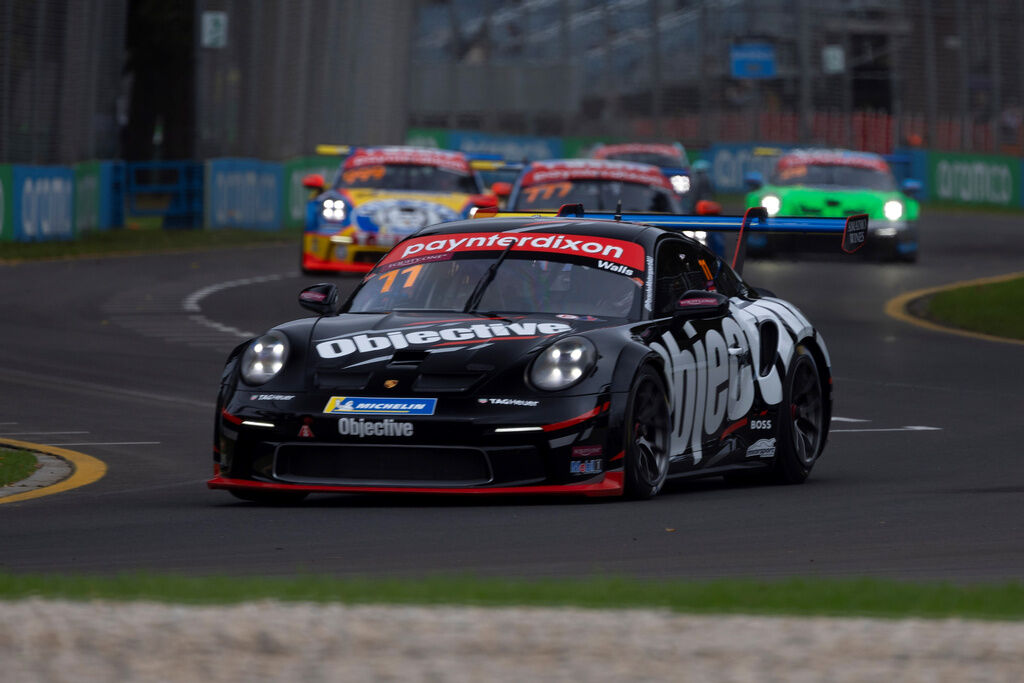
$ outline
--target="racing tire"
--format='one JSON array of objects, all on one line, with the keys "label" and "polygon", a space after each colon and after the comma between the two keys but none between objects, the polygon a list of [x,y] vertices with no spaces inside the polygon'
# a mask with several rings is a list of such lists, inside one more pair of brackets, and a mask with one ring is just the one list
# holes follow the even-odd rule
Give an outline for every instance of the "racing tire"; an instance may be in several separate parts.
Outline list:
[{"label": "racing tire", "polygon": [[660,491],[667,478],[671,456],[669,448],[670,416],[670,407],[664,379],[652,366],[643,366],[634,379],[629,395],[625,415],[625,467],[624,492],[626,497],[633,499],[650,499]]},{"label": "racing tire", "polygon": [[814,356],[806,346],[801,344],[797,346],[784,383],[783,401],[780,409],[777,436],[777,448],[773,476],[777,482],[787,484],[799,484],[805,481],[823,449],[827,429],[825,395],[821,377]]},{"label": "racing tire", "polygon": [[297,504],[307,497],[308,492],[276,491],[242,490],[231,489],[229,492],[237,498],[244,501],[273,506],[283,506]]}]

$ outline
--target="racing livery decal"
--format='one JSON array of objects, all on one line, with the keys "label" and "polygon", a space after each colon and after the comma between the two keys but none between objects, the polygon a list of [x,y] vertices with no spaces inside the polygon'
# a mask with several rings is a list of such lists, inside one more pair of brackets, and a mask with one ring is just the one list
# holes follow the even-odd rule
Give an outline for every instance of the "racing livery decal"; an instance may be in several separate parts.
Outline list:
[{"label": "racing livery decal", "polygon": [[[685,338],[678,341],[672,332],[664,332],[660,342],[653,342],[650,347],[662,358],[671,405],[672,429],[670,433],[671,452],[679,454],[689,450],[695,464],[702,462],[704,441],[719,432],[725,420],[738,421],[753,408],[755,388],[765,403],[776,406],[782,399],[782,380],[795,349],[794,338],[801,338],[809,329],[806,320],[780,302],[763,298],[754,304],[736,310],[733,316],[723,318],[719,325],[699,333],[691,321],[682,327]],[[758,322],[773,321],[779,329],[778,359],[764,374],[753,369],[761,367],[761,349]]]},{"label": "racing livery decal", "polygon": [[356,397],[332,396],[322,411],[327,414],[373,414],[377,415],[392,414],[415,415],[433,415],[435,411],[437,398],[415,399],[399,399],[379,397]]},{"label": "racing livery decal", "polygon": [[317,343],[316,349],[321,358],[339,358],[355,353],[369,353],[392,349],[399,350],[412,346],[427,345],[441,346],[487,340],[520,339],[559,334],[572,330],[571,326],[561,323],[518,322],[514,323],[484,323],[461,327],[444,327],[436,329],[419,328],[413,331],[395,330],[376,335],[360,333]]},{"label": "racing livery decal", "polygon": [[562,254],[589,257],[612,264],[617,264],[639,271],[644,270],[644,249],[638,244],[617,239],[580,235],[543,233],[506,234],[508,233],[463,233],[441,237],[431,236],[412,239],[402,243],[382,260],[379,267],[385,267],[412,257],[478,251],[502,251],[511,246],[511,250]]}]

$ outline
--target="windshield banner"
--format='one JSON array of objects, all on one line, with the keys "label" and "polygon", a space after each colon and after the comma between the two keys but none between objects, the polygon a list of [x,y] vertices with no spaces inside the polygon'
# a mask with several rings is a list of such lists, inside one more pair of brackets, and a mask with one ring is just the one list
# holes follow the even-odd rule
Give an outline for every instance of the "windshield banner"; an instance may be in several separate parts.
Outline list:
[{"label": "windshield banner", "polygon": [[585,235],[538,233],[493,233],[462,233],[421,237],[404,241],[394,248],[378,265],[378,269],[449,258],[453,253],[483,251],[500,252],[510,245],[513,252],[535,252],[588,257],[607,263],[625,266],[638,271],[644,271],[644,250],[639,244],[623,240]]},{"label": "windshield banner", "polygon": [[359,149],[348,158],[345,163],[345,169],[351,169],[365,166],[395,164],[411,164],[433,166],[466,174],[470,174],[471,170],[465,157],[462,153],[434,149],[395,146],[386,147]]},{"label": "windshield banner", "polygon": [[523,187],[535,184],[588,179],[627,182],[670,188],[672,187],[659,168],[645,164],[621,161],[582,159],[550,162],[534,162],[520,182]]}]

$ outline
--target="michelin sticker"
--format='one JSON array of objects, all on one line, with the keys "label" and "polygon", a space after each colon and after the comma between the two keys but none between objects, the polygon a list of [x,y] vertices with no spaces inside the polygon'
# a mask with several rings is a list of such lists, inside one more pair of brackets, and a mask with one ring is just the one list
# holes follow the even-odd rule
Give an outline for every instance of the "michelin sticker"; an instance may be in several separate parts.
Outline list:
[{"label": "michelin sticker", "polygon": [[398,399],[378,397],[354,397],[332,396],[326,405],[323,412],[327,414],[340,414],[357,415],[361,414],[380,415],[392,414],[411,415],[434,415],[437,398],[415,399]]}]

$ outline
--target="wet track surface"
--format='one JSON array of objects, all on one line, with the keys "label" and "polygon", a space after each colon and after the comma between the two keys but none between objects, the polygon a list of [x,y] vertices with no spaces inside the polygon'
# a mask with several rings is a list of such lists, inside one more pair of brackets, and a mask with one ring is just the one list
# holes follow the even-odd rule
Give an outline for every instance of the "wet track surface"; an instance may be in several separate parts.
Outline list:
[{"label": "wet track surface", "polygon": [[1024,269],[1024,220],[1013,216],[954,213],[925,216],[920,264],[863,263],[855,260],[749,261],[746,278],[797,304],[824,334],[832,357],[838,417],[823,458],[803,487],[728,487],[719,478],[671,485],[652,502],[535,498],[457,500],[416,497],[316,496],[300,506],[270,509],[237,501],[226,492],[208,491],[214,399],[223,358],[247,334],[304,314],[297,304],[298,289],[318,279],[298,275],[298,246],[1,266],[0,436],[73,449],[106,461],[109,473],[97,483],[54,495],[0,506],[0,570],[110,572],[141,569],[194,573],[417,575],[440,572],[509,576],[578,576],[603,572],[653,577],[849,575],[965,580],[1022,578],[1024,559],[1024,347],[945,335],[885,317],[884,302],[904,291]]}]

